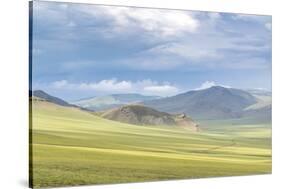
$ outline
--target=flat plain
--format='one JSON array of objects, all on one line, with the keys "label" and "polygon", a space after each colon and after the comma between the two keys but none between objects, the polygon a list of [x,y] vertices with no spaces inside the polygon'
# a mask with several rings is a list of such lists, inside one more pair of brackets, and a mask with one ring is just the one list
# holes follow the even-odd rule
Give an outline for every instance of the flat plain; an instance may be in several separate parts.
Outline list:
[{"label": "flat plain", "polygon": [[74,185],[102,184],[182,179],[259,174],[266,174],[271,173],[271,123],[263,123],[249,124],[245,121],[215,121],[198,123],[202,126],[199,132],[193,132],[179,127],[165,126],[137,126],[104,119],[93,113],[83,111],[73,107],[65,107],[46,102],[37,101],[32,103],[33,108],[32,121],[32,151],[33,181],[34,187],[50,187]]}]

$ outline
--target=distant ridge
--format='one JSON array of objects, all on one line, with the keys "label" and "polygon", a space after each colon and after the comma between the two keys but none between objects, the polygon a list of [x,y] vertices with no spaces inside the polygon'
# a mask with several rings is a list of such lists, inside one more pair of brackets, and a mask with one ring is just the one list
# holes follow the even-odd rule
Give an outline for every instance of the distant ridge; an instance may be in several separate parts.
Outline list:
[{"label": "distant ridge", "polygon": [[33,91],[32,95],[35,97],[37,97],[41,99],[45,100],[49,102],[51,102],[58,105],[65,106],[72,106],[72,105],[65,101],[59,98],[52,96],[41,90],[36,90],[34,91]]},{"label": "distant ridge", "polygon": [[[32,92],[32,100],[41,100],[50,102],[58,105],[79,108],[88,111],[100,111],[99,114],[107,113],[113,110],[111,109],[117,110],[122,107],[133,107],[138,105],[142,105],[146,111],[153,113],[153,119],[157,117],[157,113],[146,108],[150,108],[161,113],[165,112],[171,116],[181,114],[183,113],[190,116],[195,120],[227,119],[250,118],[253,120],[259,120],[263,122],[271,121],[271,92],[258,91],[256,90],[247,91],[239,89],[230,88],[226,88],[219,86],[214,86],[209,88],[201,90],[195,90],[169,97],[163,98],[155,96],[145,96],[138,94],[117,94],[100,97],[96,97],[80,101],[75,104],[71,104],[61,99],[51,95],[41,90],[36,90]],[[160,119],[163,123],[168,124],[169,116],[164,119]],[[138,107],[129,110],[133,112],[137,110]],[[151,124],[156,124],[152,122]]]},{"label": "distant ridge", "polygon": [[252,94],[252,95],[265,96],[271,96],[272,94],[272,92],[264,89],[247,89],[246,91]]},{"label": "distant ridge", "polygon": [[231,88],[227,88],[219,86],[214,86],[209,88],[201,90],[197,90],[191,91],[174,96],[165,98],[148,101],[144,102],[143,104],[149,107],[162,111],[172,113],[179,113],[183,112],[197,119],[221,119],[238,118],[244,116],[243,112],[245,108],[257,102],[257,98],[248,92],[243,90]]},{"label": "distant ridge", "polygon": [[89,98],[76,101],[75,101],[71,103],[81,107],[93,110],[100,111],[108,110],[114,108],[119,107],[130,104],[134,104],[149,100],[157,99],[160,97],[156,96],[147,96],[139,94],[133,93],[130,93],[126,94],[115,94],[103,96]]}]

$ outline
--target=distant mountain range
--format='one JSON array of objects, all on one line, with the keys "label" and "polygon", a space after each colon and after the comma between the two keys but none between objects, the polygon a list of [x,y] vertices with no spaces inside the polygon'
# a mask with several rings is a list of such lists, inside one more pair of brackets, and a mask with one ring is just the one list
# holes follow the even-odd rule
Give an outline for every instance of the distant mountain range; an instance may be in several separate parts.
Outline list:
[{"label": "distant mountain range", "polygon": [[[195,90],[169,97],[161,98],[157,96],[146,96],[138,94],[116,94],[79,100],[71,103],[69,103],[59,98],[50,95],[41,90],[37,90],[32,93],[34,100],[44,100],[62,106],[78,107],[81,109],[89,111],[101,111],[104,117],[111,119],[116,118],[117,121],[126,122],[144,122],[154,125],[157,121],[167,124],[175,118],[170,119],[172,115],[186,114],[196,120],[219,119],[253,118],[259,120],[271,121],[271,108],[272,104],[271,99],[271,92],[260,90],[243,90],[218,86],[214,86],[209,88],[201,90]],[[124,108],[129,111],[132,117],[122,119],[123,114],[122,111]],[[147,114],[151,113],[152,118]],[[161,114],[160,118],[156,117]]]},{"label": "distant mountain range", "polygon": [[264,96],[272,96],[272,92],[270,91],[269,91],[262,89],[247,89],[245,90],[253,95]]},{"label": "distant mountain range", "polygon": [[85,108],[92,110],[99,111],[107,110],[113,108],[120,107],[125,105],[139,103],[144,101],[156,99],[161,98],[157,96],[146,96],[138,94],[113,94],[111,95],[96,97],[94,97],[80,100],[72,102],[71,103],[79,106]]},{"label": "distant mountain range", "polygon": [[202,90],[195,90],[180,94],[175,96],[143,102],[144,105],[162,111],[172,113],[185,113],[195,119],[224,119],[239,118],[247,116],[253,116],[251,117],[259,116],[264,110],[264,113],[271,116],[271,108],[265,107],[258,108],[254,110],[246,108],[250,106],[259,103],[260,99],[249,92],[244,90],[229,88],[219,86],[215,86]]},{"label": "distant mountain range", "polygon": [[264,90],[260,89],[256,89],[252,90],[248,90],[257,100],[257,102],[245,108],[243,112],[243,117],[254,117],[258,119],[259,120],[271,120],[272,110],[272,93],[269,91]]},{"label": "distant mountain range", "polygon": [[[192,119],[184,115],[185,114],[174,115],[167,113],[158,111],[151,108],[140,105],[125,105],[121,107],[108,110],[99,115],[103,118],[125,123],[136,125],[140,125],[155,126],[159,125],[164,126],[162,125],[171,126],[179,126],[189,130],[198,131],[200,127]],[[76,105],[73,105],[61,99],[48,94],[41,90],[33,91],[31,100],[36,101],[40,103],[45,102],[55,105],[57,105],[72,108],[76,108],[86,111],[90,111],[86,108],[83,108]],[[140,95],[128,95],[129,98],[127,100],[131,101],[131,100],[135,102],[136,99],[140,99],[136,97],[144,97]],[[120,100],[127,95],[113,95],[118,96]],[[127,102],[124,98],[122,102]]]}]

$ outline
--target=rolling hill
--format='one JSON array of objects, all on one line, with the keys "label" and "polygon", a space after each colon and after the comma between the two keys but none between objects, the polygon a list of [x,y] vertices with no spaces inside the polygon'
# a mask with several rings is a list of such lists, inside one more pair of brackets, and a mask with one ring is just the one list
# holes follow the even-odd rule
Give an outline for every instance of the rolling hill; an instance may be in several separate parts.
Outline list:
[{"label": "rolling hill", "polygon": [[112,108],[120,107],[124,105],[138,103],[144,101],[151,100],[159,98],[158,96],[146,96],[138,94],[132,94],[134,93],[130,94],[114,94],[105,96],[95,97],[84,99],[72,102],[72,104],[78,105],[78,106],[89,109],[99,111],[108,110]]},{"label": "rolling hill", "polygon": [[72,104],[69,103],[57,97],[51,95],[47,93],[42,90],[36,90],[32,92],[32,101],[46,101],[57,105],[69,107],[74,107],[82,110],[87,111],[93,112],[94,111],[83,107],[82,107]]},{"label": "rolling hill", "polygon": [[54,103],[55,104],[63,106],[72,106],[72,105],[65,101],[61,99],[48,94],[48,93],[45,92],[41,90],[35,90],[34,92],[33,90],[32,96],[36,98],[38,100],[43,100]]},{"label": "rolling hill", "polygon": [[128,105],[118,108],[113,109],[107,111],[101,115],[104,118],[116,121],[137,125],[146,125],[150,126],[157,125],[176,126],[180,126],[194,130],[197,130],[198,125],[190,118],[184,115],[185,114],[174,115],[163,112],[160,112],[151,108],[140,105]]},{"label": "rolling hill", "polygon": [[248,107],[258,102],[258,98],[246,91],[238,89],[230,88],[226,88],[219,86],[215,86],[202,90],[195,90],[180,94],[175,96],[159,99],[143,102],[144,105],[154,108],[160,111],[163,111],[171,113],[179,113],[183,112],[189,115],[194,118],[199,119],[220,119],[239,118],[248,115],[243,111]]}]

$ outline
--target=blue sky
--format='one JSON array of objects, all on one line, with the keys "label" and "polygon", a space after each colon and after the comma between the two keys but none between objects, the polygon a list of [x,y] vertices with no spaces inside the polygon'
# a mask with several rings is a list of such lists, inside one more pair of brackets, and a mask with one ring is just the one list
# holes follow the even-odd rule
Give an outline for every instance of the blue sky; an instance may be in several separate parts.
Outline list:
[{"label": "blue sky", "polygon": [[105,95],[115,93],[140,93],[146,95],[152,95],[169,96],[190,90],[206,88],[215,85],[219,85],[237,88],[260,88],[271,90],[271,17],[267,16],[191,11],[135,8],[110,6],[33,1],[33,68],[32,75],[33,89],[41,89],[51,94],[67,100],[73,100],[87,97]]}]

